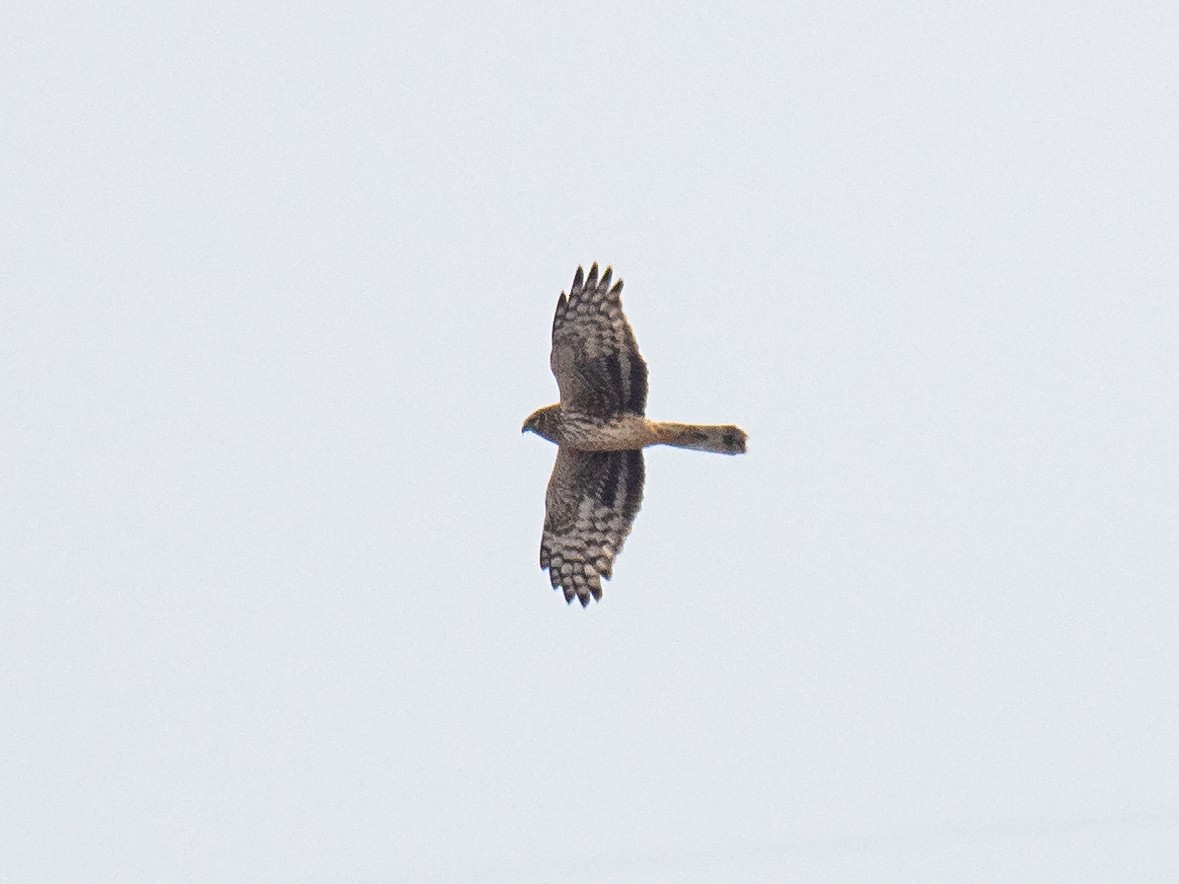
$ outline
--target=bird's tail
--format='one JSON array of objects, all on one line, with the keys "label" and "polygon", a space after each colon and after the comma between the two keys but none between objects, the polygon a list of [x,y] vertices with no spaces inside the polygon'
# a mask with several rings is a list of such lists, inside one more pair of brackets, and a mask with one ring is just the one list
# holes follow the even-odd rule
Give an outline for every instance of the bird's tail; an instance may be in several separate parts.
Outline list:
[{"label": "bird's tail", "polygon": [[735,425],[697,425],[668,422],[654,422],[654,428],[659,443],[677,447],[732,455],[745,453],[747,434]]}]

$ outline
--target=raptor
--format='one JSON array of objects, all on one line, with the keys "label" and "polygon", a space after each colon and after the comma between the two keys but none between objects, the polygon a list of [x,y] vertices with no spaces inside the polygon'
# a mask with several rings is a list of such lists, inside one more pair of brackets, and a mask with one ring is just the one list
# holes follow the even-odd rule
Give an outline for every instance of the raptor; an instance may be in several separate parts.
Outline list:
[{"label": "raptor", "polygon": [[600,276],[595,262],[586,276],[579,266],[569,292],[559,297],[553,323],[550,365],[559,387],[560,401],[533,412],[522,427],[560,446],[546,495],[546,513],[540,551],[540,568],[548,570],[553,589],[561,589],[568,603],[576,597],[583,607],[602,596],[601,579],[612,577],[612,568],[640,508],[644,481],[643,447],[661,445],[734,455],[746,452],[747,434],[735,425],[703,425],[653,421],[646,418],[647,369],[621,305],[622,280],[612,283],[612,270],[608,267]]}]

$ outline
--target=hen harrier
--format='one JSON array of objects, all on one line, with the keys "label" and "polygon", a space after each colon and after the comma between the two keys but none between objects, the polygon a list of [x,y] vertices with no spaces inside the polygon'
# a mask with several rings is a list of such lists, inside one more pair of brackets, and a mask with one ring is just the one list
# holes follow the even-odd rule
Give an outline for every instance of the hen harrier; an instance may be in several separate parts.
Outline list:
[{"label": "hen harrier", "polygon": [[558,384],[561,402],[536,410],[525,422],[521,431],[531,431],[560,446],[546,496],[546,514],[540,551],[540,568],[548,570],[553,589],[561,588],[568,603],[576,597],[583,606],[602,595],[600,579],[612,576],[612,567],[640,507],[644,477],[643,447],[660,444],[732,455],[745,452],[747,434],[735,425],[711,426],[649,421],[644,416],[647,393],[647,369],[620,303],[621,279],[611,287],[611,267],[599,278],[596,262],[586,278],[579,266],[568,296],[561,293],[554,316],[550,365]]}]

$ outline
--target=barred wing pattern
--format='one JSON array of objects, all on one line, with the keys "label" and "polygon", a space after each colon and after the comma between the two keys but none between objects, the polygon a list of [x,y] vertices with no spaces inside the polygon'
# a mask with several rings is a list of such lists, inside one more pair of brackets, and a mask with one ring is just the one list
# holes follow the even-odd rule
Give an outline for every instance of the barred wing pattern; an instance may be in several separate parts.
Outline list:
[{"label": "barred wing pattern", "polygon": [[602,592],[600,580],[611,576],[613,562],[628,534],[641,505],[644,475],[642,450],[587,452],[561,446],[558,452],[546,499],[546,515],[540,553],[540,567],[548,570],[552,587],[562,589],[567,603],[576,597],[584,608],[592,598],[600,600]]},{"label": "barred wing pattern", "polygon": [[610,286],[612,270],[608,267],[600,279],[596,262],[585,278],[579,266],[568,296],[562,293],[554,316],[550,365],[557,380],[562,405],[569,410],[594,415],[607,416],[627,412],[642,415],[645,409],[648,385],[646,364],[639,353],[633,332],[622,311],[620,295],[623,284],[621,280]]}]

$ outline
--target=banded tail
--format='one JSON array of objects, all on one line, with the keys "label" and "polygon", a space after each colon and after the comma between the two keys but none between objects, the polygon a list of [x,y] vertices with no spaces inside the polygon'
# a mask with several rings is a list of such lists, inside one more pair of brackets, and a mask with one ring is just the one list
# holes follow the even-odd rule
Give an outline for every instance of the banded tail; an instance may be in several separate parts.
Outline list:
[{"label": "banded tail", "polygon": [[654,427],[657,438],[657,443],[677,447],[732,455],[745,453],[747,434],[736,425],[697,425],[668,422],[654,422]]}]

